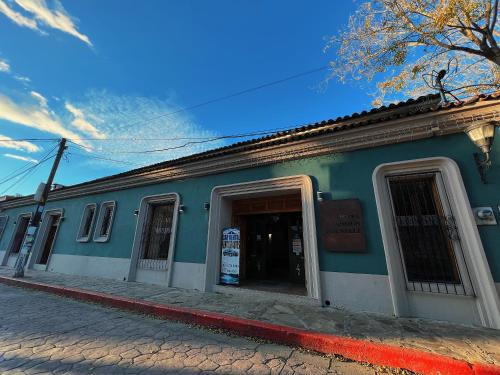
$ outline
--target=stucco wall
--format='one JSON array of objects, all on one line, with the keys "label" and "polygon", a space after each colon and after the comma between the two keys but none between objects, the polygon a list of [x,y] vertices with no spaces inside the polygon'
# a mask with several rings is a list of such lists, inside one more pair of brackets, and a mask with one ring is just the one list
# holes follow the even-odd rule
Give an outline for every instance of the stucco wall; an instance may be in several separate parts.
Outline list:
[{"label": "stucco wall", "polygon": [[[281,163],[270,166],[172,182],[49,203],[46,208],[64,208],[65,214],[54,248],[54,253],[121,258],[130,257],[135,230],[136,220],[134,210],[138,209],[141,198],[147,195],[172,192],[177,192],[186,208],[185,212],[179,215],[175,262],[204,263],[208,224],[208,213],[203,208],[203,203],[210,201],[210,194],[213,187],[219,185],[300,174],[305,174],[312,177],[315,190],[326,192],[328,199],[358,198],[362,201],[368,252],[360,254],[329,253],[321,250],[321,240],[318,240],[321,271],[386,275],[387,272],[372,184],[372,171],[382,163],[437,156],[446,156],[456,161],[460,168],[472,207],[477,206],[493,206],[498,220],[500,216],[498,209],[500,202],[500,140],[496,142],[493,152],[493,166],[488,174],[489,184],[481,184],[472,155],[477,150],[464,134],[455,135],[346,153],[330,155]],[[106,243],[79,243],[75,240],[84,205],[88,203],[100,203],[108,200],[117,200],[117,207],[110,241]],[[500,282],[500,225],[479,228],[495,282]],[[6,251],[14,226],[18,213],[29,211],[28,206],[5,211],[10,217],[7,228],[0,242],[0,251]]]}]

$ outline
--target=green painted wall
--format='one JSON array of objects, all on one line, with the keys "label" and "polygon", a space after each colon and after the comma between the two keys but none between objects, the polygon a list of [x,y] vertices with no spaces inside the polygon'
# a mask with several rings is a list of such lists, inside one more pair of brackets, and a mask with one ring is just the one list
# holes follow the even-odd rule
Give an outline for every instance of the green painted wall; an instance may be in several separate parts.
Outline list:
[{"label": "green painted wall", "polygon": [[[319,241],[320,270],[358,273],[387,274],[372,183],[372,173],[377,166],[383,163],[427,157],[446,156],[456,161],[460,167],[472,206],[493,206],[499,220],[498,206],[500,202],[500,140],[495,145],[493,151],[493,166],[488,174],[489,184],[481,184],[472,155],[477,150],[464,134],[442,137],[389,146],[280,163],[270,166],[201,177],[79,198],[69,199],[48,204],[48,208],[64,207],[66,219],[62,223],[54,249],[54,253],[129,258],[132,246],[136,222],[134,210],[138,209],[141,198],[148,195],[172,192],[178,192],[187,210],[179,216],[175,261],[204,263],[209,214],[203,208],[203,203],[209,201],[213,186],[300,174],[312,176],[315,189],[328,193],[330,199],[359,198],[363,206],[368,252],[361,254],[328,253],[322,250]],[[88,203],[94,202],[99,203],[108,200],[117,200],[117,208],[110,241],[106,243],[79,243],[75,240],[83,208]],[[495,281],[500,282],[500,225],[479,228]],[[7,211],[11,217],[6,231],[0,242],[0,250],[5,250],[13,229],[12,216],[27,211],[27,207]]]}]

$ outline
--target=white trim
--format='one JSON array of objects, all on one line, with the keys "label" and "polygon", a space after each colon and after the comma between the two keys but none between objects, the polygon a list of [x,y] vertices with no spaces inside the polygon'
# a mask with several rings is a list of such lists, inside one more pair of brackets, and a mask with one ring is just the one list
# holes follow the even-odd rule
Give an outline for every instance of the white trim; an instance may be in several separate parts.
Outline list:
[{"label": "white trim", "polygon": [[372,177],[386,260],[388,269],[394,312],[396,316],[405,316],[408,312],[408,301],[406,292],[404,287],[405,283],[399,255],[397,239],[393,229],[390,198],[385,179],[385,175],[401,173],[438,171],[442,173],[444,185],[450,199],[451,210],[455,213],[456,222],[463,248],[464,257],[469,270],[472,283],[477,296],[476,301],[482,325],[488,327],[500,329],[500,300],[496,292],[490,269],[487,261],[458,165],[451,159],[444,157],[435,157],[383,164],[375,169]]},{"label": "white trim", "polygon": [[[109,241],[111,235],[114,219],[116,208],[116,201],[105,201],[100,204],[99,212],[96,224],[96,227],[94,231],[93,241],[102,243]],[[104,218],[104,214],[107,207],[112,207],[112,210],[110,220],[108,224],[109,228],[108,232],[105,236],[100,235],[101,229],[103,222]]]},{"label": "white trim", "polygon": [[174,208],[172,222],[172,226],[167,263],[166,276],[166,286],[170,286],[171,280],[173,261],[175,254],[177,225],[179,212],[180,197],[178,193],[164,193],[166,194],[161,194],[146,196],[141,199],[134,239],[128,276],[127,281],[136,281],[137,265],[143,240],[144,228],[147,223],[147,217],[148,206],[153,203],[174,202]]},{"label": "white trim", "polygon": [[[46,270],[50,262],[54,245],[64,216],[64,208],[54,208],[56,209],[45,210],[42,217],[41,224],[36,236],[35,242],[33,246],[27,266],[29,268],[36,268],[34,267],[36,264],[38,270]],[[57,216],[60,215],[60,221],[54,237],[54,241],[50,250],[49,256],[45,265],[38,264],[41,257],[45,242],[47,238],[49,228],[49,224],[51,224],[51,220],[49,220],[49,216]]]},{"label": "white trim", "polygon": [[[308,129],[258,142],[255,149],[245,150],[245,145],[231,149],[231,154],[215,154],[208,159],[196,161],[188,161],[179,165],[168,165],[163,168],[142,170],[130,175],[116,176],[111,179],[100,180],[68,187],[50,192],[48,201],[112,191],[182,179],[208,175],[277,163],[283,161],[362,149],[452,134],[461,133],[472,123],[478,124],[498,120],[500,104],[499,100],[489,100],[436,112],[432,111],[415,115],[399,117],[390,115],[428,107],[426,103],[416,103],[412,106],[407,106],[352,118],[322,127]],[[0,210],[34,203],[32,195],[0,203]],[[341,131],[321,135],[325,129],[346,127],[354,124],[361,125]],[[398,117],[392,120],[377,122],[380,117]],[[277,145],[276,140],[294,139]],[[311,135],[315,137],[301,140],[301,135]],[[375,123],[369,122],[375,119]]]},{"label": "white trim", "polygon": [[[86,204],[82,213],[80,224],[77,234],[76,241],[79,242],[89,242],[94,228],[94,224],[96,216],[97,210],[97,204],[95,203],[88,203],[90,204]],[[91,223],[90,224],[89,232],[87,236],[82,236],[82,232],[84,228],[84,223],[88,214],[88,209],[93,206],[94,210],[94,211]]]},{"label": "white trim", "polygon": [[223,228],[229,226],[232,217],[230,199],[251,197],[253,196],[274,194],[289,191],[300,191],[302,204],[304,252],[305,257],[306,285],[309,297],[321,304],[321,290],[317,241],[314,193],[311,178],[305,175],[292,176],[218,186],[214,187],[211,194],[210,212],[209,216],[204,290],[211,291],[219,282],[221,233]]},{"label": "white trim", "polygon": [[0,218],[4,217],[6,218],[5,225],[3,229],[4,230],[0,229],[0,241],[1,241],[3,237],[3,233],[4,234],[7,227],[7,226],[9,219],[9,215],[0,215]]},{"label": "white trim", "polygon": [[3,258],[1,264],[3,266],[7,265],[8,259],[10,258],[11,254],[11,247],[12,247],[15,236],[16,233],[19,228],[21,218],[25,217],[29,218],[30,221],[34,212],[23,212],[25,213],[20,213],[17,217],[15,224],[14,230],[13,231]]}]

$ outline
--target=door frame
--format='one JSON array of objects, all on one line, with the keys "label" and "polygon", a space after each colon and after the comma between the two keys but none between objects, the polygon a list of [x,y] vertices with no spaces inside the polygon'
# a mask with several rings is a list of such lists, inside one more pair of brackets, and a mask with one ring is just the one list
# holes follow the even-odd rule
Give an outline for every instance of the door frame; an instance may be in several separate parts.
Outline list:
[{"label": "door frame", "polygon": [[167,260],[166,279],[166,285],[168,288],[171,284],[171,280],[173,272],[173,261],[175,256],[176,238],[178,219],[179,214],[180,196],[178,193],[166,193],[164,194],[159,194],[146,196],[141,199],[139,209],[131,256],[129,271],[127,281],[135,281],[137,273],[137,265],[144,238],[144,230],[147,220],[148,207],[150,204],[174,202],[169,251]]},{"label": "door frame", "polygon": [[[15,236],[20,226],[21,219],[27,217],[30,221],[34,212],[25,212],[23,213],[18,214],[17,218],[15,222],[15,226],[13,232],[11,233],[11,237],[9,241],[8,246],[1,263],[2,266],[6,266],[9,258],[11,254],[12,247]],[[24,241],[24,236],[23,239]]]},{"label": "door frame", "polygon": [[54,241],[50,250],[50,251],[45,268],[47,271],[53,251],[54,245],[58,235],[60,229],[61,223],[64,217],[64,208],[56,208],[54,209],[46,210],[43,212],[41,224],[36,237],[30,257],[28,261],[27,268],[33,268],[37,263],[41,257],[45,242],[47,238],[49,230],[50,229],[49,224],[52,220],[49,220],[50,216],[60,216],[60,221],[54,236]]},{"label": "door frame", "polygon": [[232,210],[231,200],[278,194],[289,192],[300,192],[302,204],[303,235],[307,296],[321,304],[321,289],[316,227],[316,219],[314,205],[314,192],[311,178],[306,175],[292,176],[225,185],[217,186],[213,188],[211,195],[208,230],[204,284],[204,291],[212,291],[219,282],[221,237],[222,229],[231,226]]},{"label": "door frame", "polygon": [[495,287],[489,266],[475,221],[467,194],[458,165],[453,159],[442,157],[428,158],[394,162],[380,165],[374,170],[372,178],[385,255],[387,264],[390,287],[395,316],[405,316],[409,315],[409,310],[405,279],[401,265],[399,246],[393,224],[391,198],[385,178],[387,175],[439,171],[442,176],[444,185],[455,220],[461,240],[463,253],[469,272],[470,278],[477,296],[475,299],[479,313],[479,318],[483,326],[500,329],[500,300]]}]

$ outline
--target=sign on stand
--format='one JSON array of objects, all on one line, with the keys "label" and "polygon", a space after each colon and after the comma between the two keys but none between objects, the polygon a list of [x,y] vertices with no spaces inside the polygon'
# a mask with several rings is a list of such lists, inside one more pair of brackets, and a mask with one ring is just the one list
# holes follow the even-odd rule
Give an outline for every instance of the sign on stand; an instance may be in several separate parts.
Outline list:
[{"label": "sign on stand", "polygon": [[239,285],[239,275],[240,253],[240,232],[239,228],[228,228],[223,230],[222,237],[221,269],[220,274],[220,283],[228,285]]}]

